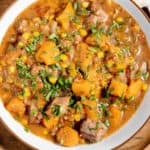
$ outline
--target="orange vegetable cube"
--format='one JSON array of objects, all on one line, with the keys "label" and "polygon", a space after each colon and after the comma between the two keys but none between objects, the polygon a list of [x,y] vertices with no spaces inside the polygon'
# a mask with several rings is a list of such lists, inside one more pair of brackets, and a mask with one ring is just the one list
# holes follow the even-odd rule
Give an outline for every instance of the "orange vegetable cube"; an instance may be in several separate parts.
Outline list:
[{"label": "orange vegetable cube", "polygon": [[120,97],[126,94],[127,86],[125,83],[118,81],[114,79],[111,81],[110,87],[108,88],[112,89],[112,93],[115,97],[116,96]]}]

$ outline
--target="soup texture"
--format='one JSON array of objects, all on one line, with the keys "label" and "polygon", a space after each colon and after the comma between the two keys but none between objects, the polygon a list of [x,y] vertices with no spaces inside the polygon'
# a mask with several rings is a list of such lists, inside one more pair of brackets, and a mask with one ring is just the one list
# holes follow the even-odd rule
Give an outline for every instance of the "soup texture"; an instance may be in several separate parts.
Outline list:
[{"label": "soup texture", "polygon": [[108,136],[117,130],[129,120],[138,108],[149,85],[149,77],[150,61],[149,47],[145,35],[133,17],[117,4],[110,0],[38,0],[32,5],[20,14],[9,28],[0,46],[0,96],[7,110],[11,113],[13,117],[23,125],[26,132],[30,132],[54,142],[67,147],[74,146],[79,144],[94,143],[99,141]]}]

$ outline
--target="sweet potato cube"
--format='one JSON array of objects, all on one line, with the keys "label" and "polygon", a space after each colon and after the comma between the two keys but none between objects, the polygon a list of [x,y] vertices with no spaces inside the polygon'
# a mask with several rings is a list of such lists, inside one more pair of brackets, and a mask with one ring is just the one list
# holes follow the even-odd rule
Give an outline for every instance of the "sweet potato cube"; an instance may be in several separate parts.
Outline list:
[{"label": "sweet potato cube", "polygon": [[59,54],[59,49],[57,48],[55,43],[50,41],[45,41],[47,42],[44,42],[40,49],[37,51],[36,56],[36,60],[41,63],[43,63],[47,65],[51,65],[56,63],[57,59],[56,61],[56,56],[60,55]]},{"label": "sweet potato cube", "polygon": [[59,121],[59,117],[52,117],[50,118],[48,119],[50,120],[46,120],[44,117],[43,122],[43,124],[46,128],[51,130],[52,129],[57,125]]},{"label": "sweet potato cube", "polygon": [[75,11],[74,10],[71,2],[69,2],[63,12],[57,17],[57,21],[61,24],[64,30],[67,30],[69,27],[70,22],[70,18],[75,14]]},{"label": "sweet potato cube", "polygon": [[111,81],[110,87],[108,88],[112,89],[112,95],[120,97],[124,95],[125,95],[127,89],[127,85],[125,83],[118,81],[114,79]]},{"label": "sweet potato cube", "polygon": [[6,107],[8,111],[16,115],[23,116],[23,115],[25,111],[25,105],[22,100],[21,100],[18,98],[13,98],[13,100],[12,98]]},{"label": "sweet potato cube", "polygon": [[142,87],[143,83],[141,79],[140,79],[136,81],[132,81],[127,90],[126,94],[126,98],[129,99],[129,98],[138,96],[138,95],[142,89]]},{"label": "sweet potato cube", "polygon": [[72,87],[72,89],[75,94],[75,95],[80,96],[90,96],[91,87],[91,83],[86,80],[81,80],[73,82]]},{"label": "sweet potato cube", "polygon": [[117,126],[120,121],[122,114],[121,110],[118,108],[116,107],[118,106],[111,106],[110,109],[111,116],[110,120],[111,126]]}]

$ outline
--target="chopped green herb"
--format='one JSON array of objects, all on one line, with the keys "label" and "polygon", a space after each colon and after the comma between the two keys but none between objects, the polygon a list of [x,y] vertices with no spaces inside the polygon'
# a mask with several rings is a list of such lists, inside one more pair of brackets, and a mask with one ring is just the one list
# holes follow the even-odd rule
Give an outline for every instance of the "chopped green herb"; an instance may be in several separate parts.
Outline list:
[{"label": "chopped green herb", "polygon": [[87,99],[86,98],[85,96],[81,96],[81,100],[83,101]]},{"label": "chopped green herb", "polygon": [[54,42],[58,42],[59,41],[59,37],[54,33],[50,35],[49,35],[48,39],[54,41]]},{"label": "chopped green herb", "polygon": [[74,106],[74,107],[77,112],[81,112],[83,108],[82,104],[76,103]]},{"label": "chopped green herb", "polygon": [[32,42],[25,46],[25,50],[29,53],[31,54],[32,53],[36,50],[36,46],[38,42],[42,40],[43,36],[42,32],[40,35],[34,38]]},{"label": "chopped green herb", "polygon": [[135,98],[136,97],[132,96],[128,99],[128,102],[131,102],[135,100]]},{"label": "chopped green herb", "polygon": [[33,109],[30,111],[30,115],[34,117],[37,116],[37,111],[34,109]]},{"label": "chopped green herb", "polygon": [[89,126],[89,131],[91,131],[99,129],[100,125],[100,123],[98,122],[96,122],[96,126],[94,128],[90,128]]},{"label": "chopped green herb", "polygon": [[40,108],[40,111],[45,119],[48,120],[49,120],[49,117],[45,112],[43,108]]},{"label": "chopped green herb", "polygon": [[141,77],[142,76],[142,72],[141,71],[137,71],[134,77],[137,78]]},{"label": "chopped green herb", "polygon": [[119,22],[117,22],[113,20],[113,21],[109,29],[108,34],[108,35],[112,35],[112,34],[115,29],[119,29],[122,28],[123,25],[118,23]]},{"label": "chopped green herb", "polygon": [[25,127],[24,126],[24,131],[28,133],[29,132],[29,128]]},{"label": "chopped green herb", "polygon": [[97,50],[97,49],[92,47],[88,47],[88,51],[89,50],[92,52],[96,52]]},{"label": "chopped green herb", "polygon": [[57,104],[52,107],[52,112],[54,116],[60,116],[63,110],[63,106],[61,104]]},{"label": "chopped green herb", "polygon": [[95,95],[91,95],[89,99],[92,100],[96,100]]},{"label": "chopped green herb", "polygon": [[74,2],[73,6],[74,10],[77,10],[78,8],[78,3],[76,2]]},{"label": "chopped green herb", "polygon": [[143,79],[146,80],[149,78],[149,72],[146,72],[142,74]]},{"label": "chopped green herb", "polygon": [[107,128],[108,126],[109,128],[110,124],[109,120],[104,120],[104,122],[103,122]]}]

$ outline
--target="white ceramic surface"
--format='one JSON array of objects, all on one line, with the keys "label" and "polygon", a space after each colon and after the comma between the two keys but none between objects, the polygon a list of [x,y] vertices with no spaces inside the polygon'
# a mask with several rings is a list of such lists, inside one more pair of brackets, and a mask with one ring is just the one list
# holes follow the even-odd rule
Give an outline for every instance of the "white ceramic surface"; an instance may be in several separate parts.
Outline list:
[{"label": "white ceramic surface", "polygon": [[[109,150],[119,145],[125,141],[133,135],[144,123],[148,118],[150,115],[150,88],[149,90],[145,96],[143,101],[135,115],[128,121],[128,123],[115,133],[98,143],[89,145],[81,145],[71,148],[67,148],[57,145],[46,140],[36,136],[31,133],[26,133],[21,125],[13,119],[11,115],[7,112],[3,105],[1,99],[0,102],[0,117],[9,128],[12,131],[21,139],[25,142],[29,144],[38,149],[45,150],[97,150]],[[37,0],[18,0],[5,14],[0,21],[0,41],[1,43],[3,37],[9,26],[14,20],[18,14],[22,12],[22,10],[29,6],[32,3],[36,1]],[[150,44],[150,25],[144,16],[139,10],[139,9],[134,6],[129,0],[116,0],[117,4],[118,3],[124,8],[131,14],[135,17],[138,22],[145,33],[148,41]]]}]

